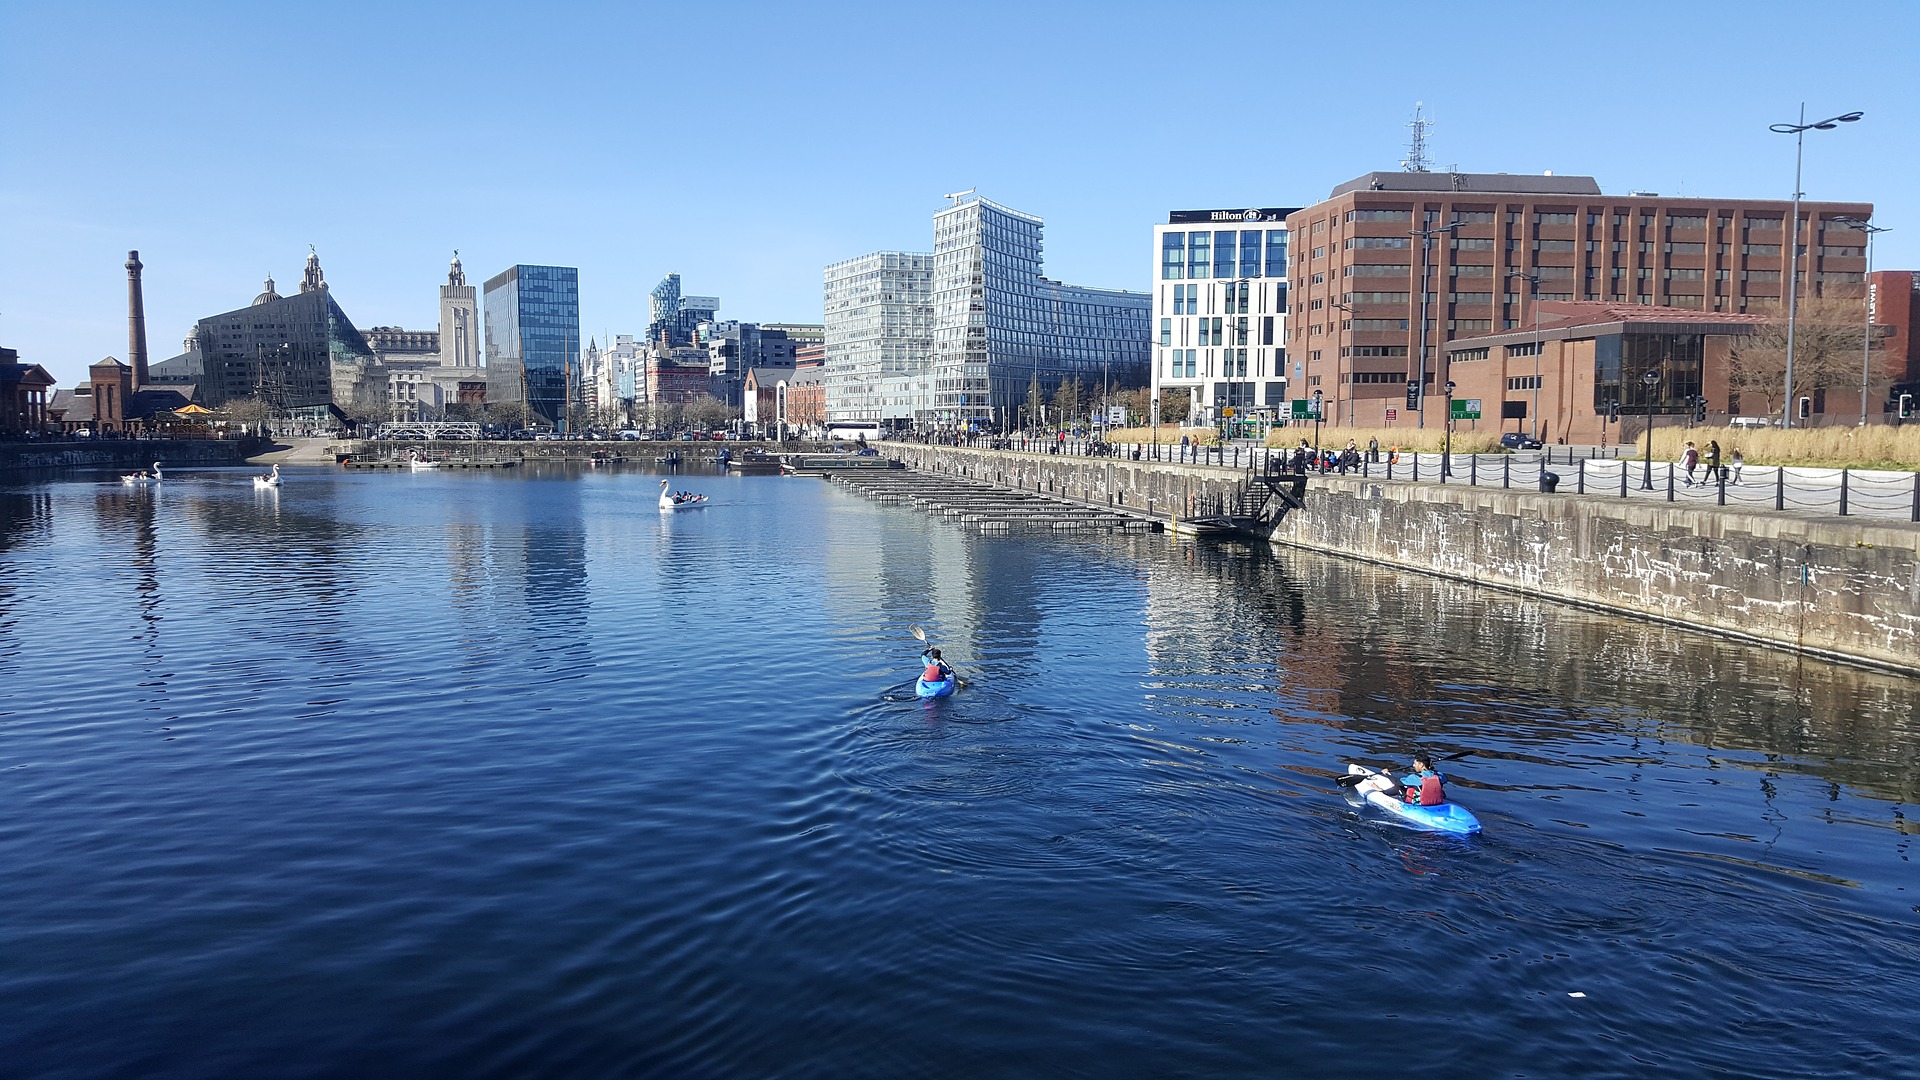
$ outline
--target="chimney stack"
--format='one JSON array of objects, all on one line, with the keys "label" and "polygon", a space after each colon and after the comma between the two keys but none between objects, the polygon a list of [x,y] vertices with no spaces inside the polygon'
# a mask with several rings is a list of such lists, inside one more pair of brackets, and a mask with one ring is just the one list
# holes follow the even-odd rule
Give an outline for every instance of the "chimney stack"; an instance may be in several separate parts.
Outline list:
[{"label": "chimney stack", "polygon": [[137,249],[130,252],[125,267],[128,273],[129,337],[129,364],[132,370],[132,384],[136,391],[144,387],[148,376],[148,358],[141,274],[143,268]]}]

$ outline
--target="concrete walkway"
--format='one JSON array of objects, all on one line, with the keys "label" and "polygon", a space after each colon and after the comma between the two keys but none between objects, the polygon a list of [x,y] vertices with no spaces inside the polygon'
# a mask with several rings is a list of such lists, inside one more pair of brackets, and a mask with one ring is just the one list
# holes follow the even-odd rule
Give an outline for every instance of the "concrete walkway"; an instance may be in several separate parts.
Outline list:
[{"label": "concrete walkway", "polygon": [[318,438],[291,438],[275,444],[275,449],[247,458],[248,464],[269,465],[335,465],[334,447],[336,440],[322,437]]}]

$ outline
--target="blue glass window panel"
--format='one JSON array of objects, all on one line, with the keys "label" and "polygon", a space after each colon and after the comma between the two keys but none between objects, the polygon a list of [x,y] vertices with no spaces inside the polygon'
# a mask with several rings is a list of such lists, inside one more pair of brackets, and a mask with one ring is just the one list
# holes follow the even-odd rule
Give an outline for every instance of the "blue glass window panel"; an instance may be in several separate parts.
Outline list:
[{"label": "blue glass window panel", "polygon": [[1222,279],[1235,277],[1236,267],[1236,247],[1237,233],[1233,231],[1219,231],[1214,234],[1214,266],[1213,277]]},{"label": "blue glass window panel", "polygon": [[1258,230],[1247,230],[1240,233],[1240,265],[1239,276],[1243,278],[1257,278],[1261,276],[1261,248],[1262,232]]}]

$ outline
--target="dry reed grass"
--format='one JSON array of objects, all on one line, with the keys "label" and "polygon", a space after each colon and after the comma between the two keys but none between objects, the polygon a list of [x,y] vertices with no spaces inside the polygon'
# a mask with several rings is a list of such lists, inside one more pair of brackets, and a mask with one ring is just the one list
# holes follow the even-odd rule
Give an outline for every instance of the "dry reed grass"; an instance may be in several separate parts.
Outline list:
[{"label": "dry reed grass", "polygon": [[[1704,461],[1709,441],[1719,441],[1723,463],[1729,460],[1734,447],[1740,449],[1747,464],[1876,469],[1904,471],[1920,470],[1920,425],[1899,426],[1879,425],[1798,429],[1738,429],[1713,427],[1663,428],[1656,425],[1653,434],[1652,456],[1659,460],[1679,460],[1684,450],[1684,442],[1693,440]],[[1637,455],[1647,452],[1643,438],[1632,443]]]},{"label": "dry reed grass", "polygon": [[[1377,438],[1383,455],[1393,448],[1411,452],[1440,453],[1446,446],[1444,429],[1440,428],[1395,427],[1378,429],[1322,426],[1319,445],[1338,449],[1344,447],[1350,438],[1364,454],[1370,439]],[[1457,454],[1501,452],[1499,431],[1482,430],[1478,431],[1454,431],[1451,450]],[[1314,437],[1311,425],[1296,425],[1269,432],[1266,446],[1292,448],[1304,436],[1311,446]]]},{"label": "dry reed grass", "polygon": [[[1179,446],[1183,435],[1189,438],[1189,445],[1215,445],[1218,441],[1218,433],[1216,429],[1204,427],[1189,428],[1174,424],[1162,424],[1157,440],[1160,444]],[[1115,429],[1106,434],[1106,441],[1112,443],[1151,444],[1156,441],[1152,426],[1140,427]]]}]

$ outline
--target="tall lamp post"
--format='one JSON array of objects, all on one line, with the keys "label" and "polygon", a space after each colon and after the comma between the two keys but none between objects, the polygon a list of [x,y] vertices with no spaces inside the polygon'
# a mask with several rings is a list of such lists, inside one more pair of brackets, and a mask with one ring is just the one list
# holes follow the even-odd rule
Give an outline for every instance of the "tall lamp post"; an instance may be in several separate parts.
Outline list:
[{"label": "tall lamp post", "polygon": [[1453,428],[1452,409],[1453,394],[1456,388],[1456,383],[1450,380],[1445,383],[1446,412],[1444,422],[1444,440],[1441,473],[1443,478],[1451,475],[1451,436]]},{"label": "tall lamp post", "polygon": [[1800,232],[1799,203],[1804,194],[1801,190],[1803,141],[1805,130],[1832,130],[1840,124],[1858,121],[1865,115],[1858,110],[1812,123],[1804,122],[1805,110],[1803,102],[1800,108],[1800,124],[1770,124],[1771,132],[1796,135],[1796,171],[1788,233],[1789,276],[1788,281],[1788,320],[1785,367],[1785,401],[1783,405],[1783,429],[1791,427],[1794,403],[1793,367],[1795,356],[1795,332],[1797,301],[1797,284],[1800,274]]},{"label": "tall lamp post", "polygon": [[1420,406],[1417,410],[1417,427],[1424,428],[1429,314],[1429,272],[1431,241],[1434,236],[1449,232],[1467,223],[1457,220],[1431,229],[1413,231],[1409,234],[1422,239],[1422,258],[1419,284],[1420,292],[1420,311],[1418,381]]},{"label": "tall lamp post", "polygon": [[1875,226],[1864,220],[1847,217],[1831,219],[1866,234],[1866,274],[1863,291],[1864,324],[1863,341],[1863,360],[1860,426],[1868,424],[1871,360],[1871,345],[1873,321],[1872,286],[1871,282],[1873,237],[1877,234],[1891,230],[1887,227]]},{"label": "tall lamp post", "polygon": [[1646,444],[1643,471],[1642,490],[1653,490],[1651,479],[1651,439],[1654,390],[1660,380],[1660,373],[1654,369],[1643,373],[1642,379],[1645,390],[1646,429],[1644,435]]},{"label": "tall lamp post", "polygon": [[1533,395],[1531,410],[1534,441],[1543,443],[1539,418],[1539,398],[1541,379],[1541,352],[1539,306],[1539,288],[1541,280],[1538,274],[1510,271],[1505,276],[1510,279],[1516,277],[1529,281],[1534,333],[1533,352],[1534,362]]},{"label": "tall lamp post", "polygon": [[1323,390],[1315,389],[1312,394],[1312,405],[1315,423],[1315,449],[1314,466],[1317,471],[1323,471],[1320,442],[1321,436],[1321,425],[1323,418]]}]

